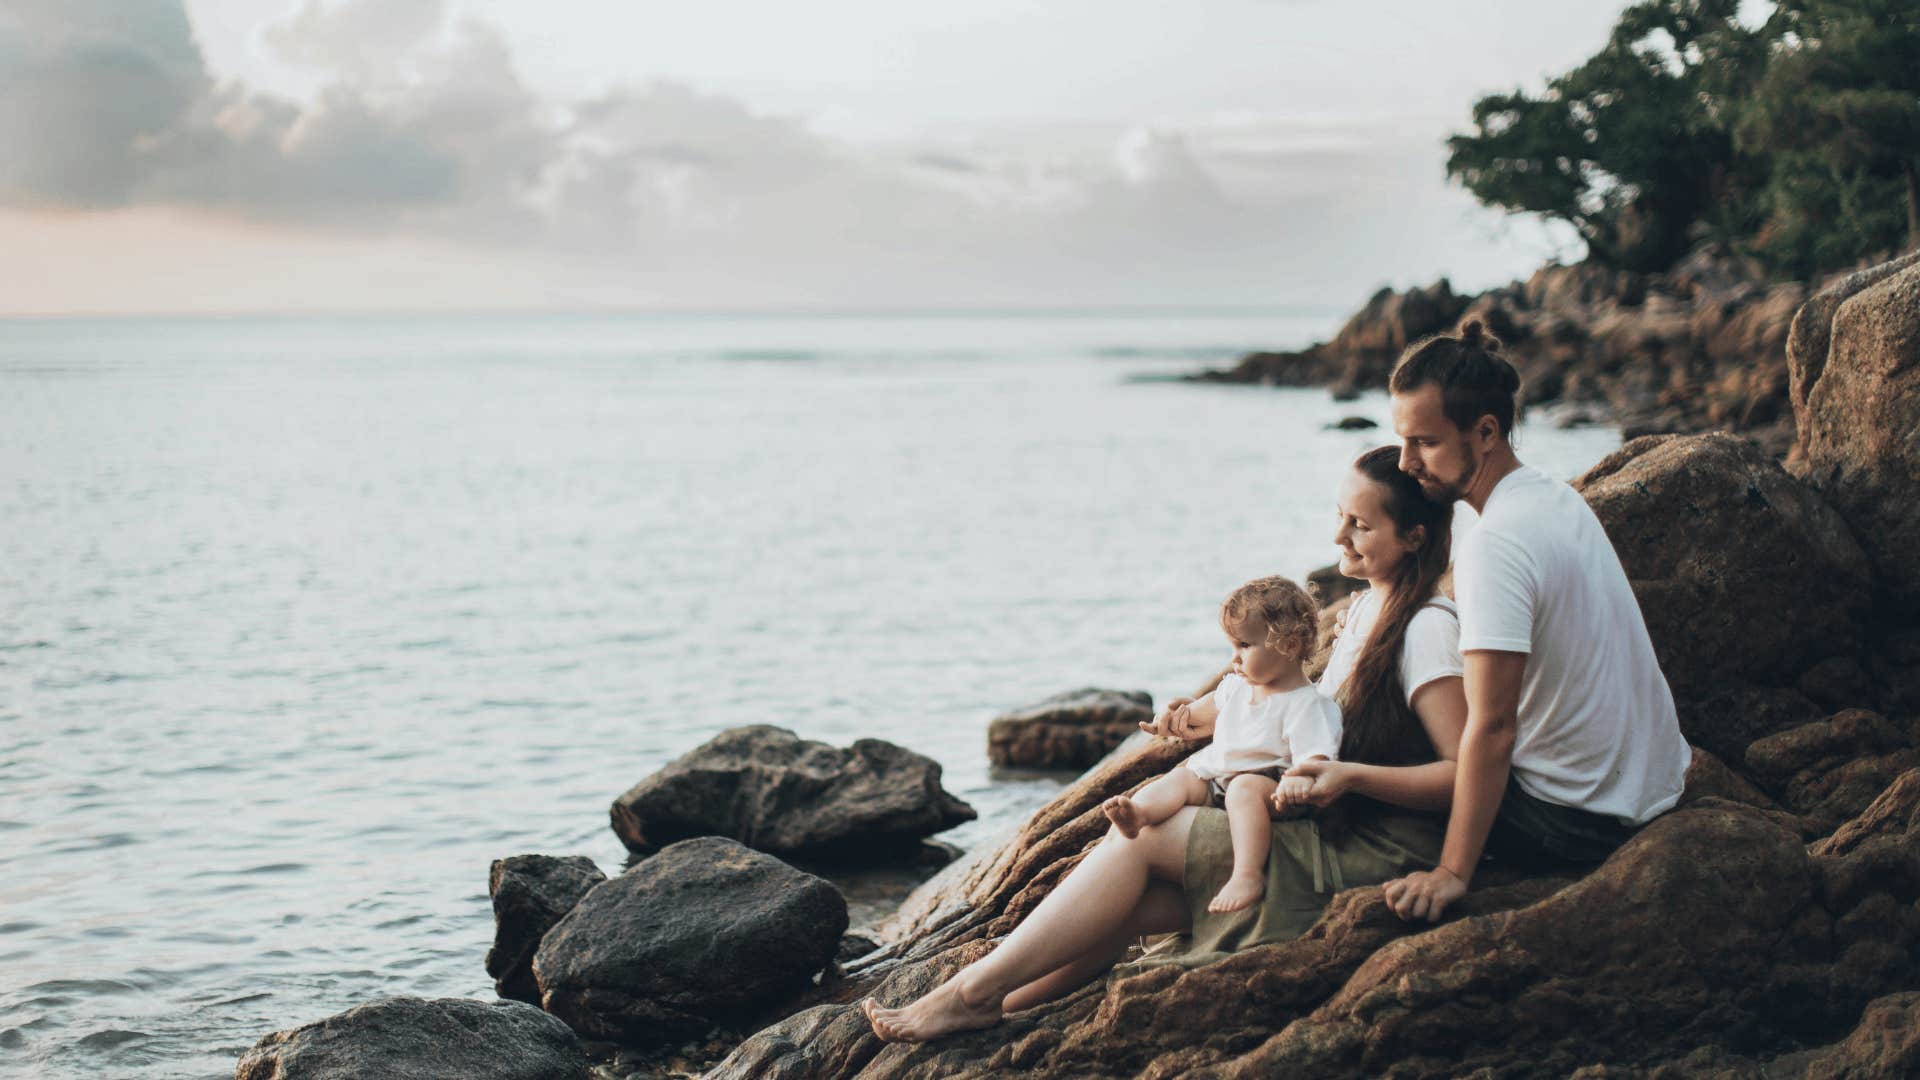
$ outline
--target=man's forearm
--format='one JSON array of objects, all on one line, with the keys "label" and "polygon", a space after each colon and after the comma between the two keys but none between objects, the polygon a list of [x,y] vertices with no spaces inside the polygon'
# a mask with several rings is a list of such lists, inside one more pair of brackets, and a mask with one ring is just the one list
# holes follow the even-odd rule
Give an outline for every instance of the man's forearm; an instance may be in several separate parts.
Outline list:
[{"label": "man's forearm", "polygon": [[1459,762],[1455,771],[1451,814],[1439,866],[1466,883],[1471,881],[1505,792],[1514,741],[1514,721],[1503,716],[1484,723],[1469,722],[1461,746]]}]

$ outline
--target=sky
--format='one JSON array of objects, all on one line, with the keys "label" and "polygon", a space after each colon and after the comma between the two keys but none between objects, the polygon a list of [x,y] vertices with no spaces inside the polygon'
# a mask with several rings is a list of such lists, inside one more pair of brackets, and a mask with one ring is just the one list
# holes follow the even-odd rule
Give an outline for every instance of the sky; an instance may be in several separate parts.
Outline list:
[{"label": "sky", "polygon": [[1483,289],[1580,251],[1563,232],[1479,206],[1444,176],[1445,136],[1464,128],[1477,95],[1539,84],[1598,49],[1621,0],[1157,0],[980,0],[949,6],[906,0],[702,0],[6,0],[0,25],[0,315],[361,311],[1356,306],[1381,285],[1408,287],[1449,275],[1457,288]]}]

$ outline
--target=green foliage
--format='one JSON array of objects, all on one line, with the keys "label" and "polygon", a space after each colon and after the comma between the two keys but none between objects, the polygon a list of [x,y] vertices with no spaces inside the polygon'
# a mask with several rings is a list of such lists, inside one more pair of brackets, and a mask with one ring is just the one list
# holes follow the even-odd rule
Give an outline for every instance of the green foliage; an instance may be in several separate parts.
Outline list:
[{"label": "green foliage", "polygon": [[1802,276],[1911,245],[1920,238],[1920,7],[1911,0],[1783,0],[1768,25],[1775,42],[1766,72],[1735,128],[1736,145],[1751,153],[1773,155],[1774,168],[1763,197],[1764,221],[1751,246],[1778,270]]},{"label": "green foliage", "polygon": [[1537,97],[1522,91],[1487,96],[1473,105],[1473,131],[1449,138],[1448,172],[1486,204],[1566,222],[1583,238],[1594,260],[1631,270],[1663,270],[1702,237],[1761,255],[1781,271],[1804,275],[1891,248],[1920,228],[1920,5],[1916,0],[1783,0],[1764,25],[1749,28],[1737,20],[1739,0],[1643,0],[1624,11],[1602,50],[1578,67],[1552,79]]}]

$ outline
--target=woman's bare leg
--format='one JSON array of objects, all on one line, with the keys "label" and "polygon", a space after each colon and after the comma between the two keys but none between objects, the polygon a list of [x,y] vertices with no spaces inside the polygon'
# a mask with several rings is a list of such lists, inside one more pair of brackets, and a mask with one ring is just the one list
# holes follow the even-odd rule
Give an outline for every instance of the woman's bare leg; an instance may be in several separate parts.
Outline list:
[{"label": "woman's bare leg", "polygon": [[1003,1012],[1016,1012],[1059,998],[1098,977],[1112,967],[1134,941],[1145,935],[1185,931],[1189,926],[1189,913],[1184,891],[1170,883],[1156,880],[1149,882],[1147,889],[1126,922],[1097,948],[1090,950],[1079,958],[1009,993],[1002,1002]]},{"label": "woman's bare leg", "polygon": [[1159,826],[1148,828],[1129,840],[1114,829],[993,952],[965,968],[945,984],[901,1009],[885,1009],[870,1001],[863,1005],[877,1035],[889,1041],[924,1041],[953,1032],[994,1024],[1004,1012],[1005,1000],[1013,991],[1075,964],[1093,962],[1089,954],[1111,957],[1112,940],[1126,927],[1154,879],[1177,885],[1183,881],[1187,835],[1195,811],[1186,807]]},{"label": "woman's bare leg", "polygon": [[1231,877],[1207,907],[1210,912],[1220,913],[1241,910],[1260,900],[1265,892],[1267,858],[1271,839],[1271,826],[1268,800],[1278,785],[1274,778],[1248,773],[1234,776],[1228,785],[1225,801],[1234,859]]}]

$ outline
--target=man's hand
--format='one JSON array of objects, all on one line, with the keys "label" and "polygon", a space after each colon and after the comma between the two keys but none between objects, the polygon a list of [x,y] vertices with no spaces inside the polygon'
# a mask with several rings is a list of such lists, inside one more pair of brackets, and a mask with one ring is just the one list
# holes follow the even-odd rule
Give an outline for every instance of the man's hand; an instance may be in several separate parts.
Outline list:
[{"label": "man's hand", "polygon": [[1302,801],[1292,805],[1307,805],[1317,808],[1325,808],[1349,792],[1354,785],[1355,769],[1350,763],[1320,759],[1297,763],[1286,771],[1282,786],[1289,780],[1304,779],[1309,783]]},{"label": "man's hand", "polygon": [[1310,805],[1309,797],[1314,781],[1309,777],[1290,774],[1282,777],[1271,798],[1272,804],[1276,810],[1284,812],[1291,809]]},{"label": "man's hand", "polygon": [[1437,867],[1431,871],[1417,872],[1389,882],[1383,888],[1384,897],[1395,914],[1404,920],[1437,922],[1448,905],[1465,895],[1468,887],[1464,881],[1443,867]]}]

